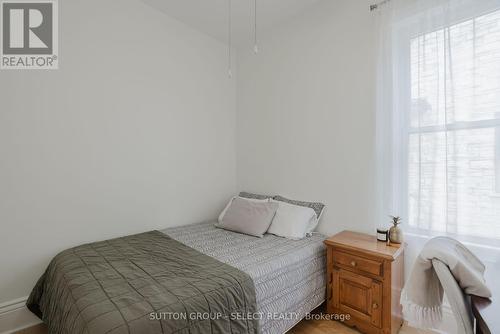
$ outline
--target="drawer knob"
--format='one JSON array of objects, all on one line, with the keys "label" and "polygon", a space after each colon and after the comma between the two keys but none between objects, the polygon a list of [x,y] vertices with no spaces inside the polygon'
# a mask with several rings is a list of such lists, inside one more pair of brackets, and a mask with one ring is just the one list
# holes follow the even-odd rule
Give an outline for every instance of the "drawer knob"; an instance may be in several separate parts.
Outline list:
[{"label": "drawer knob", "polygon": [[357,263],[355,261],[351,261],[351,266],[356,267]]},{"label": "drawer knob", "polygon": [[376,309],[380,306],[376,303],[373,303],[372,306],[373,309]]}]

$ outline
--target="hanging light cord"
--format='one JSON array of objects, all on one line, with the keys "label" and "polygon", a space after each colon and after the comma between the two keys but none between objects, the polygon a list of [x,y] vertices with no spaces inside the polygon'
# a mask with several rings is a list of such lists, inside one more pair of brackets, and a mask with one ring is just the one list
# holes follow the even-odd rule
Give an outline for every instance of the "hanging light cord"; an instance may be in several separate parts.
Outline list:
[{"label": "hanging light cord", "polygon": [[[232,55],[231,51],[232,47],[232,0],[228,0],[228,37],[228,77],[232,79]],[[254,52],[257,54],[259,50],[258,47],[258,43],[257,20],[257,0],[254,0]]]},{"label": "hanging light cord", "polygon": [[254,52],[257,54],[259,50],[258,51],[258,46],[257,29],[257,0],[254,0]]},{"label": "hanging light cord", "polygon": [[232,38],[231,27],[232,29],[231,14],[232,9],[231,6],[231,0],[228,0],[228,74],[229,78],[232,78],[232,65],[231,52],[232,42]]}]

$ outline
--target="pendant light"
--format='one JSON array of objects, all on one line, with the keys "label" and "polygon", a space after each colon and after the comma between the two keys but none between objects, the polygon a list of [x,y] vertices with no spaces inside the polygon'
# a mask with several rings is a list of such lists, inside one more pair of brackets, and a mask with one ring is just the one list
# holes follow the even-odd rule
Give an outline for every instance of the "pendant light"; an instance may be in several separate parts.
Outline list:
[{"label": "pendant light", "polygon": [[[227,4],[228,18],[227,22],[228,24],[227,38],[228,46],[228,77],[232,79],[232,0],[228,0]],[[259,51],[258,44],[258,33],[257,26],[258,22],[257,13],[258,13],[257,8],[257,0],[253,0],[254,2],[254,27],[253,25],[254,33],[254,46],[253,50],[256,55]]]}]

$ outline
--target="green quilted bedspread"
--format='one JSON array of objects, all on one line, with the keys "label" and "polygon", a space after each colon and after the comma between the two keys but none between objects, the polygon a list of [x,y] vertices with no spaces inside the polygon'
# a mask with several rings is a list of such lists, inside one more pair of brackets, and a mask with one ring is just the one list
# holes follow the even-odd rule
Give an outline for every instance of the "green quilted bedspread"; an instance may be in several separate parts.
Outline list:
[{"label": "green quilted bedspread", "polygon": [[201,333],[258,333],[254,282],[246,273],[199,252],[157,231],[83,245],[63,251],[54,258],[34,288],[26,305],[47,324],[50,333],[87,333],[91,334],[108,333]]}]

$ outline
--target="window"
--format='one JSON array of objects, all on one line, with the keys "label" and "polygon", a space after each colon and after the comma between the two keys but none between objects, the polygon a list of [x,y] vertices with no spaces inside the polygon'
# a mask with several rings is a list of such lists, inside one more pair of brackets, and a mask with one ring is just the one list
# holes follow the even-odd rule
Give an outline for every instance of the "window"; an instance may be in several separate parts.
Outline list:
[{"label": "window", "polygon": [[405,153],[403,181],[407,195],[406,213],[409,225],[417,229],[488,238],[500,238],[500,10],[489,13],[410,38],[408,72],[409,89],[406,105],[409,112],[405,117],[403,143]]}]

